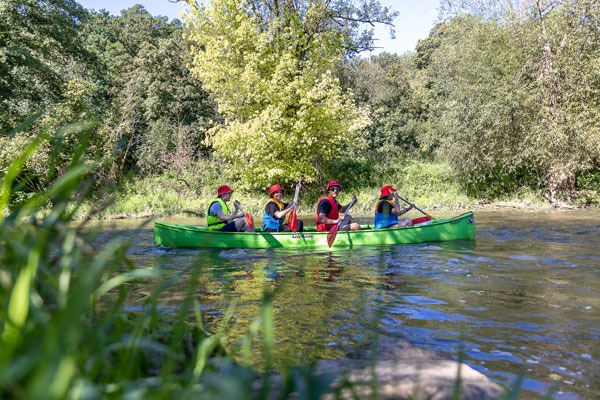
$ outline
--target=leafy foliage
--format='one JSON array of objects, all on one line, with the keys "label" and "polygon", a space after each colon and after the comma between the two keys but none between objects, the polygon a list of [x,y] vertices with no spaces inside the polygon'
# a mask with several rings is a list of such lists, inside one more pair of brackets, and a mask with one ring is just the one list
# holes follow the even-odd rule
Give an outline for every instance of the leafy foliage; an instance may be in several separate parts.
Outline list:
[{"label": "leafy foliage", "polygon": [[[492,18],[486,19],[463,15],[457,16],[447,23],[441,44],[434,52],[429,70],[432,82],[435,128],[431,135],[422,137],[423,143],[432,147],[441,144],[438,153],[449,161],[461,178],[470,185],[484,187],[493,181],[500,191],[510,192],[515,186],[510,183],[516,180],[535,188],[547,186],[551,201],[555,201],[553,191],[565,189],[571,194],[574,188],[574,174],[595,164],[597,151],[594,138],[598,138],[597,125],[586,124],[600,117],[589,83],[597,81],[590,59],[574,56],[581,51],[595,59],[597,50],[579,48],[589,42],[578,36],[578,31],[585,28],[586,24],[573,25],[574,31],[570,31],[569,24],[585,14],[585,8],[565,6],[556,9],[546,16],[545,28],[556,30],[556,34],[539,35],[540,21],[533,19],[506,19],[501,23]],[[583,63],[589,69],[585,76],[579,74],[577,89],[571,78],[583,69]],[[596,21],[593,9],[586,16]],[[560,49],[559,53],[547,49]]]},{"label": "leafy foliage", "polygon": [[182,38],[182,29],[178,19],[170,23],[163,17],[153,17],[142,7],[138,5],[122,11],[121,16],[111,17],[101,14],[95,15],[95,22],[90,27],[89,44],[99,51],[109,70],[111,81],[108,88],[112,101],[101,131],[104,142],[101,152],[112,159],[108,175],[116,178],[132,169],[139,169],[143,174],[153,173],[172,168],[179,169],[195,160],[206,148],[201,145],[204,132],[210,124],[210,120],[214,114],[214,108],[199,83],[188,72],[189,52]]},{"label": "leafy foliage", "polygon": [[281,3],[266,1],[241,2],[226,0],[221,0],[193,8],[188,37],[194,44],[194,73],[215,96],[219,111],[225,119],[224,124],[213,128],[209,138],[217,153],[234,166],[234,174],[255,187],[263,187],[275,180],[292,181],[302,174],[307,182],[315,181],[326,173],[328,161],[337,161],[362,128],[369,123],[367,115],[353,104],[352,94],[341,90],[339,81],[332,73],[348,48],[358,48],[371,42],[368,35],[357,37],[357,28],[362,17],[372,21],[389,21],[389,10],[379,8],[373,3],[366,10],[357,8],[352,3],[304,1],[293,3]]},{"label": "leafy foliage", "polygon": [[65,82],[83,78],[94,73],[94,56],[82,46],[79,30],[87,15],[82,7],[73,0],[47,1],[24,0],[26,1],[3,0],[0,10],[0,92],[0,131],[3,135],[15,127],[23,119],[60,101],[65,95]]},{"label": "leafy foliage", "polygon": [[[188,279],[181,279],[181,272],[135,266],[126,256],[130,243],[118,237],[96,250],[86,240],[85,223],[75,224],[72,218],[89,194],[88,167],[82,164],[84,151],[80,149],[72,160],[70,169],[46,191],[41,192],[13,211],[0,214],[0,243],[3,248],[0,258],[0,389],[3,397],[18,399],[113,398],[143,397],[151,400],[174,396],[185,398],[272,398],[275,394],[268,383],[273,361],[266,356],[263,377],[248,366],[233,362],[234,354],[226,354],[224,348],[231,311],[224,317],[222,326],[209,336],[202,331],[203,317],[195,294],[202,288],[196,272],[187,270]],[[261,350],[269,356],[274,346],[272,312],[269,295],[265,295],[260,315],[256,316],[247,335],[231,350],[247,358],[254,342],[261,340]],[[331,376],[315,374],[310,367],[291,368],[284,378],[286,384],[277,394],[282,396],[315,394],[320,396],[330,390]],[[13,181],[37,147],[46,138],[38,138],[25,148],[8,168],[7,173],[0,181],[0,209],[6,211]],[[182,295],[173,311],[165,313],[162,304],[174,289]],[[148,290],[140,300],[140,312],[127,311],[127,305],[139,296],[133,292],[142,285]]]},{"label": "leafy foliage", "polygon": [[385,53],[370,60],[359,59],[354,61],[353,65],[355,69],[348,78],[360,104],[369,108],[373,123],[361,133],[362,142],[354,146],[359,153],[380,162],[386,162],[393,158],[402,157],[415,152],[418,146],[417,138],[420,130],[419,121],[424,113],[423,105],[414,94],[410,72],[410,59]]}]

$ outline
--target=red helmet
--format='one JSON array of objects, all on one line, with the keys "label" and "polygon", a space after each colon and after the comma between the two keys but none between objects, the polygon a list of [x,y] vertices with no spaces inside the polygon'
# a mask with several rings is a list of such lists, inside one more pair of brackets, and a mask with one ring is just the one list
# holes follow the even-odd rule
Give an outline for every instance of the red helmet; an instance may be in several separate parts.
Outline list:
[{"label": "red helmet", "polygon": [[381,194],[380,198],[382,198],[392,193],[398,191],[390,185],[386,185],[381,188]]},{"label": "red helmet", "polygon": [[341,186],[337,180],[330,180],[327,186],[328,191],[331,187],[333,187],[337,186],[337,187],[341,188]]},{"label": "red helmet", "polygon": [[283,193],[285,193],[285,190],[278,184],[274,184],[269,190],[270,197],[272,197],[275,192],[280,191]]},{"label": "red helmet", "polygon": [[229,186],[225,185],[224,186],[220,186],[217,191],[219,197],[220,195],[227,193],[233,193],[233,191]]}]

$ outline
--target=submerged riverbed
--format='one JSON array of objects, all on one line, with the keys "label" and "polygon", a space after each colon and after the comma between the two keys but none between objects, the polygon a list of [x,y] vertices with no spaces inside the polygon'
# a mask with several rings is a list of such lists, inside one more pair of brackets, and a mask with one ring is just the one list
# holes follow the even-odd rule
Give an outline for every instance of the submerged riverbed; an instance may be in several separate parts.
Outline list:
[{"label": "submerged riverbed", "polygon": [[[136,267],[173,271],[184,281],[193,280],[198,283],[196,297],[203,313],[207,329],[214,331],[223,321],[225,310],[235,301],[236,307],[228,327],[231,344],[248,332],[250,324],[258,315],[264,291],[272,291],[275,332],[275,365],[294,365],[322,359],[335,359],[357,351],[359,345],[377,335],[403,340],[454,359],[461,359],[506,388],[523,376],[521,398],[592,399],[600,397],[600,212],[593,210],[572,212],[476,211],[476,241],[387,246],[330,251],[171,249],[153,246],[151,225],[140,227],[140,221],[111,221],[91,228],[93,246],[98,248],[115,237],[131,242],[129,257]],[[163,297],[165,309],[179,306],[182,287],[175,285]],[[130,299],[131,310],[142,308],[145,288],[139,287],[139,297]],[[168,222],[200,224],[200,219],[172,219]],[[261,354],[255,353],[252,362],[259,365]]]}]

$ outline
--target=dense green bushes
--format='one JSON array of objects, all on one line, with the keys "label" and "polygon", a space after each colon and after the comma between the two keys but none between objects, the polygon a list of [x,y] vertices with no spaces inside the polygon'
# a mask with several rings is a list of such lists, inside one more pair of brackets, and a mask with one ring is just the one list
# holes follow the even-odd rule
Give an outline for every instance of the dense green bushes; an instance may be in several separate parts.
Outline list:
[{"label": "dense green bushes", "polygon": [[[334,176],[344,181],[346,190],[360,191],[365,204],[384,182],[403,186],[408,194],[433,207],[450,208],[480,199],[488,201],[526,196],[585,205],[598,204],[598,184],[600,131],[599,74],[595,64],[600,47],[594,29],[600,17],[593,1],[585,0],[553,6],[536,19],[536,9],[513,10],[507,5],[450,2],[444,19],[417,47],[415,54],[396,55],[384,54],[367,59],[355,57],[355,51],[373,44],[371,35],[361,36],[355,24],[336,31],[330,23],[336,10],[317,9],[310,17],[289,8],[295,19],[291,37],[281,36],[280,23],[292,23],[275,15],[263,15],[261,42],[252,41],[254,29],[234,29],[229,37],[215,38],[213,30],[152,16],[141,6],[130,7],[118,16],[84,10],[75,3],[21,2],[22,6],[0,8],[1,51],[0,79],[8,85],[0,93],[0,176],[34,138],[45,137],[13,184],[11,204],[18,205],[52,185],[66,170],[77,148],[98,164],[91,171],[97,202],[117,202],[102,215],[142,215],[184,208],[200,209],[222,181],[233,183],[256,211],[260,209],[265,188],[276,181],[291,189],[299,175],[304,176],[306,199],[312,204],[326,181]],[[394,14],[366,2],[363,7],[375,7],[374,20],[389,24]],[[194,48],[194,41],[215,43],[212,54]],[[225,60],[213,61],[223,50],[220,42],[232,47]],[[86,135],[80,135],[79,120],[95,127]],[[255,19],[242,15],[251,11],[239,8],[236,13],[249,24]],[[314,37],[309,30],[322,22],[325,30]],[[348,5],[347,12],[360,12],[356,5]],[[11,131],[24,120],[27,128]],[[63,126],[60,138],[50,134]],[[66,31],[70,40],[59,40]],[[219,87],[210,94],[205,87]],[[292,50],[305,45],[303,53]],[[41,23],[52,19],[52,26]]]}]

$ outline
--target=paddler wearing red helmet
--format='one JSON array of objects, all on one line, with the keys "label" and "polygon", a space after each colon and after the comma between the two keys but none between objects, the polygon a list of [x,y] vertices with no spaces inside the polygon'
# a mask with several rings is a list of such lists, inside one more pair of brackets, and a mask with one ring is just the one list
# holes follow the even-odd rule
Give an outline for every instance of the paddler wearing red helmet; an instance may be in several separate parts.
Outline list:
[{"label": "paddler wearing red helmet", "polygon": [[376,205],[375,212],[374,225],[375,229],[394,228],[412,226],[412,220],[407,218],[400,218],[398,217],[413,209],[412,205],[406,208],[400,208],[398,196],[396,196],[397,190],[390,185],[386,185],[381,188],[380,197]]},{"label": "paddler wearing red helmet", "polygon": [[[328,231],[334,226],[341,222],[339,226],[339,230],[360,230],[360,224],[353,222],[352,217],[348,214],[345,219],[342,214],[344,213],[352,201],[343,207],[337,200],[338,195],[341,190],[341,184],[336,180],[332,180],[328,182],[326,193],[327,191],[327,195],[322,197],[318,200],[316,211],[316,222],[318,231]],[[356,196],[354,196],[353,201],[356,202]]]},{"label": "paddler wearing red helmet", "polygon": [[[292,231],[287,222],[286,223],[286,218],[291,211],[296,207],[296,203],[292,201],[291,203],[284,203],[282,200],[285,191],[280,184],[275,184],[269,188],[269,199],[264,206],[263,217],[263,230],[269,232],[288,232]],[[299,219],[298,222],[297,232],[303,232],[303,222]]]},{"label": "paddler wearing red helmet", "polygon": [[247,223],[244,212],[240,212],[240,203],[236,200],[234,203],[235,208],[231,214],[227,204],[230,201],[233,191],[228,185],[222,185],[217,190],[217,197],[210,202],[207,209],[206,214],[208,229],[229,232],[238,232],[243,231],[250,232],[251,228]]}]

